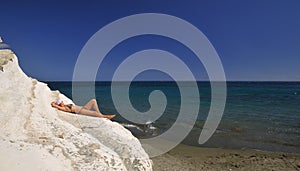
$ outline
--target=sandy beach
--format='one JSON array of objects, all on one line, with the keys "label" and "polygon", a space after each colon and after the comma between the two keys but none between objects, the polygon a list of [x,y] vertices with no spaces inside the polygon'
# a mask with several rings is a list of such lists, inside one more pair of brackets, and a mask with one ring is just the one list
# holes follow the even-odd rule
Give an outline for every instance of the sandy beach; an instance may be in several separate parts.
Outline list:
[{"label": "sandy beach", "polygon": [[269,152],[253,150],[220,149],[218,148],[208,148],[196,147],[183,145],[179,145],[167,153],[163,155],[156,157],[152,158],[153,163],[155,171],[180,170],[180,171],[187,170],[191,171],[208,170],[266,170],[264,171],[271,170],[300,170],[300,154],[296,154],[277,152]]}]

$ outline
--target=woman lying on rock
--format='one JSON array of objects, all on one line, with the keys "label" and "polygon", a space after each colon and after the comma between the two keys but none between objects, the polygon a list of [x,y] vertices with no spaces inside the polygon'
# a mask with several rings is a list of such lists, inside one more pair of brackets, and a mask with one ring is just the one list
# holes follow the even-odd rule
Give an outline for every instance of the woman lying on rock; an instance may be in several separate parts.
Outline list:
[{"label": "woman lying on rock", "polygon": [[[55,101],[57,102],[53,102],[52,101],[51,106],[65,112],[80,114],[84,115],[97,117],[111,119],[116,116],[114,115],[104,115],[100,112],[98,107],[97,102],[94,98],[87,103],[87,104],[83,106],[79,106],[71,104],[64,104],[64,102],[60,100]],[[90,110],[93,109],[95,110]]]}]

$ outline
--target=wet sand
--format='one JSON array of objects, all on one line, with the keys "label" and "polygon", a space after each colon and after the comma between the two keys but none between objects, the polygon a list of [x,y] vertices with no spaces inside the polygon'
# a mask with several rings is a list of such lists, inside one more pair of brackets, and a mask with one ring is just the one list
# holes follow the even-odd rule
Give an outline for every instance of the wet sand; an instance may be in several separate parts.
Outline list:
[{"label": "wet sand", "polygon": [[196,147],[183,145],[179,145],[167,153],[157,157],[152,158],[153,163],[154,167],[154,171],[170,171],[168,170],[176,171],[174,170],[183,171],[188,170],[188,171],[211,170],[262,170],[266,171],[270,170],[293,170],[300,171],[300,154],[296,154],[279,152],[269,152],[253,150],[220,149],[216,148],[208,148]]}]

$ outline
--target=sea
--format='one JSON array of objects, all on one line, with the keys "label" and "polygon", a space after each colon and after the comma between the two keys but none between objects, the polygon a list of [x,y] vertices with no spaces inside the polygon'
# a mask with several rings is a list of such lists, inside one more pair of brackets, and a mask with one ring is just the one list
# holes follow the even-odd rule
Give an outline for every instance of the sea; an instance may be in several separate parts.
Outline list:
[{"label": "sea", "polygon": [[[210,139],[205,144],[199,144],[198,140],[209,111],[211,103],[211,86],[210,82],[203,81],[197,82],[200,98],[200,106],[198,116],[192,130],[184,139],[181,143],[187,145],[203,147],[225,148],[232,149],[252,149],[268,151],[272,151],[296,153],[300,153],[300,82],[227,82],[227,95],[225,109],[221,120],[216,130]],[[136,81],[130,83],[129,94],[129,98],[133,106],[137,111],[144,112],[148,111],[151,107],[149,100],[149,94],[155,90],[160,90],[165,94],[167,102],[166,108],[159,118],[152,122],[144,124],[138,124],[131,121],[122,116],[117,110],[113,102],[111,94],[111,82],[81,82],[79,88],[82,94],[78,97],[88,96],[79,101],[76,101],[77,105],[84,105],[89,97],[85,92],[93,87],[100,111],[105,114],[118,114],[113,120],[121,124],[132,132],[132,134],[141,139],[158,136],[168,130],[175,122],[181,107],[181,96],[177,82],[151,81]],[[68,97],[72,99],[72,82],[46,82],[52,90],[58,90]],[[199,96],[195,95],[189,95],[190,103],[182,104],[192,108],[195,107],[193,101]],[[123,82],[115,85],[120,89],[125,88]],[[187,89],[189,84],[187,83]]]}]

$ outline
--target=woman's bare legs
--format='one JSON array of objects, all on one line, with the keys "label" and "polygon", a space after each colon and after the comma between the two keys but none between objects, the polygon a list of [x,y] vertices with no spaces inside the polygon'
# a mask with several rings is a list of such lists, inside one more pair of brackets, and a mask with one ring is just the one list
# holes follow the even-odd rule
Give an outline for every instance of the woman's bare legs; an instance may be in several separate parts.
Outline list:
[{"label": "woman's bare legs", "polygon": [[93,109],[99,113],[101,113],[99,110],[98,105],[96,99],[94,99],[90,100],[85,106],[84,104],[84,108],[89,110],[93,108]]},{"label": "woman's bare legs", "polygon": [[76,106],[75,109],[77,114],[81,114],[91,116],[97,117],[101,117],[102,115],[96,111],[89,110],[84,108],[81,106]]},{"label": "woman's bare legs", "polygon": [[[112,118],[116,116],[114,115],[103,115],[99,110],[97,103],[95,99],[90,100],[85,106],[74,106],[75,108],[75,113],[85,115],[97,117],[104,118],[112,119]],[[93,108],[95,110],[89,110]]]}]

